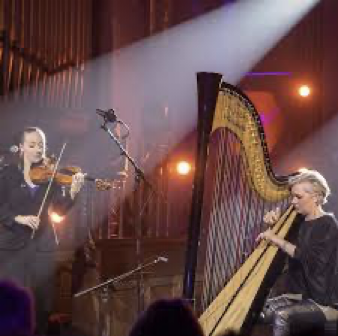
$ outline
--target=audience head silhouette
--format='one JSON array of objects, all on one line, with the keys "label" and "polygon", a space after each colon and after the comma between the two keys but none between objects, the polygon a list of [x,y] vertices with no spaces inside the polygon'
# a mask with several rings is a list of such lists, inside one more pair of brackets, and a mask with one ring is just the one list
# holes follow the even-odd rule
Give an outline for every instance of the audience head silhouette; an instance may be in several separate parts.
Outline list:
[{"label": "audience head silhouette", "polygon": [[202,336],[204,335],[200,324],[187,303],[180,299],[174,299],[166,300],[162,299],[157,301],[150,305],[146,311],[141,315],[133,327],[129,335],[130,336]]},{"label": "audience head silhouette", "polygon": [[23,288],[10,281],[0,281],[0,336],[29,336],[33,335],[34,328],[33,307],[32,300],[30,294]]}]

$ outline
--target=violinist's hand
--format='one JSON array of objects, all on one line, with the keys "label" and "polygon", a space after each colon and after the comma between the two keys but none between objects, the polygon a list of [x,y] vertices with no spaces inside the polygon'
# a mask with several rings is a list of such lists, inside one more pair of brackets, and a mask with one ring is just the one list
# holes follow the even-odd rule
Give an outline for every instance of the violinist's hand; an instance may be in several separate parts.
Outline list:
[{"label": "violinist's hand", "polygon": [[38,229],[40,222],[40,218],[36,216],[22,216],[20,215],[15,217],[15,221],[20,224],[23,225],[25,225],[29,227],[34,231]]},{"label": "violinist's hand", "polygon": [[279,219],[281,216],[281,212],[280,208],[276,208],[275,210],[270,210],[272,211],[267,212],[263,218],[264,223],[268,224],[269,226],[273,226]]},{"label": "violinist's hand", "polygon": [[70,190],[70,195],[73,200],[75,197],[81,189],[84,183],[86,174],[80,172],[75,174],[74,174],[72,178],[72,182]]}]

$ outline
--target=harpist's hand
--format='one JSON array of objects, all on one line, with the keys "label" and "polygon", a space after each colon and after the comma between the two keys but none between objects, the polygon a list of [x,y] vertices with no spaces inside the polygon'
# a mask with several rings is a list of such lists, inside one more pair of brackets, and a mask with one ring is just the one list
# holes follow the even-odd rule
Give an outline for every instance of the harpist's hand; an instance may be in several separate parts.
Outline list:
[{"label": "harpist's hand", "polygon": [[275,210],[270,210],[272,211],[267,212],[263,218],[264,223],[268,224],[270,226],[274,225],[279,219],[281,216],[281,212],[280,208],[276,208]]},{"label": "harpist's hand", "polygon": [[258,242],[262,240],[265,240],[269,242],[275,243],[275,241],[276,235],[272,232],[273,231],[269,229],[264,232],[260,233],[256,239],[256,242]]},{"label": "harpist's hand", "polygon": [[15,221],[20,224],[25,225],[29,227],[33,230],[37,230],[39,226],[40,222],[40,219],[36,216],[20,216],[20,215],[15,217]]},{"label": "harpist's hand", "polygon": [[273,233],[273,231],[269,229],[264,232],[260,233],[256,239],[256,243],[262,240],[268,241],[266,242],[271,243],[277,247],[281,249],[289,255],[289,256],[294,257],[296,246]]}]

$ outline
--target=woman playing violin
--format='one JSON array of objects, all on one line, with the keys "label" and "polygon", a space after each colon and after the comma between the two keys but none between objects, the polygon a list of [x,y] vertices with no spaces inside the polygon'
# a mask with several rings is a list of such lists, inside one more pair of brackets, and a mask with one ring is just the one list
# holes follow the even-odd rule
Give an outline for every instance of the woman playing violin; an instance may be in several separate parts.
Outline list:
[{"label": "woman playing violin", "polygon": [[48,317],[52,307],[53,286],[53,277],[55,269],[54,253],[56,248],[56,243],[53,228],[48,217],[48,212],[54,207],[66,211],[70,209],[84,182],[84,176],[81,172],[74,175],[69,189],[53,182],[43,208],[41,206],[47,190],[47,184],[39,185],[34,184],[30,175],[31,169],[46,159],[46,138],[44,133],[41,129],[34,127],[28,127],[22,133],[20,147],[20,163],[4,166],[0,172],[0,278],[13,280],[31,289],[35,300],[37,319],[37,333],[46,333]]}]

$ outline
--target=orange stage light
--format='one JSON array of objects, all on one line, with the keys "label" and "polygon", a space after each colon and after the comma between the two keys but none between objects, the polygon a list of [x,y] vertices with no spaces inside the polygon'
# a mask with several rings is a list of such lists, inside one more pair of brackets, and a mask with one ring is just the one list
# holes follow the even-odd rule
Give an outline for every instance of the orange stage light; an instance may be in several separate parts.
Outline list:
[{"label": "orange stage light", "polygon": [[300,96],[305,98],[309,96],[311,94],[311,90],[309,86],[307,85],[301,85],[298,90],[298,92]]},{"label": "orange stage light", "polygon": [[64,220],[64,216],[62,216],[55,212],[51,212],[49,215],[49,216],[52,221],[52,222],[56,223],[60,223]]},{"label": "orange stage light", "polygon": [[188,175],[190,172],[192,168],[190,163],[186,161],[179,161],[176,166],[176,170],[179,175]]}]

